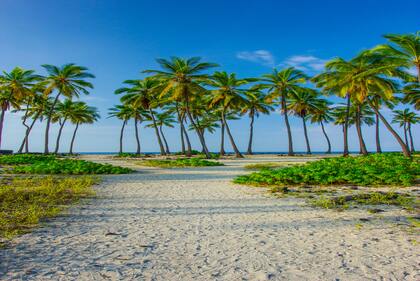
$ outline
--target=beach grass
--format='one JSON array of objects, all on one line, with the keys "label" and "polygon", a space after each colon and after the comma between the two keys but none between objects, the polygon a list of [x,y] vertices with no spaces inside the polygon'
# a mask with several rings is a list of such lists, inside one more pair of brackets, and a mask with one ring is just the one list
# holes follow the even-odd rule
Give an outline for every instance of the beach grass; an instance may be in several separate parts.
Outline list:
[{"label": "beach grass", "polygon": [[271,169],[283,167],[285,167],[298,164],[302,164],[302,162],[261,162],[263,163],[260,163],[248,164],[243,167],[248,170],[254,170]]},{"label": "beach grass", "polygon": [[91,186],[99,182],[98,178],[90,176],[74,177],[59,178],[49,176],[45,177],[25,178],[3,178],[0,184],[0,242],[19,234],[25,233],[38,224],[42,219],[56,216],[62,212],[65,207],[78,201],[79,199],[93,196],[94,192]]}]

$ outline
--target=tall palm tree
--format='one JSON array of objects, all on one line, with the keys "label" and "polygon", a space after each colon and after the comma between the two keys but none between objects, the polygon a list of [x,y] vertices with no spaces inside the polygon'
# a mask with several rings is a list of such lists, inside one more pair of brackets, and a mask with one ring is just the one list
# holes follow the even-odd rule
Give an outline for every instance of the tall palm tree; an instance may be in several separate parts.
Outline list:
[{"label": "tall palm tree", "polygon": [[321,128],[324,136],[327,142],[328,148],[326,152],[328,154],[332,153],[331,152],[331,143],[329,138],[326,132],[324,125],[326,123],[332,122],[334,119],[331,114],[331,111],[329,107],[332,104],[326,100],[324,100],[323,104],[318,108],[312,112],[310,114],[310,119],[312,123],[317,123],[321,125]]},{"label": "tall palm tree", "polygon": [[[398,123],[402,128],[403,126],[405,141],[407,146],[410,147],[410,151],[413,152],[415,151],[413,139],[411,129],[411,125],[414,124],[418,123],[420,120],[419,116],[414,112],[410,111],[407,107],[403,110],[395,110],[394,112],[393,123]],[[410,142],[410,144],[408,140],[407,133],[409,134]]]},{"label": "tall palm tree", "polygon": [[54,110],[52,118],[52,122],[58,122],[59,124],[59,128],[57,137],[56,142],[56,146],[54,152],[56,154],[58,153],[60,144],[61,134],[62,136],[62,131],[68,119],[72,117],[75,113],[75,111],[79,110],[80,105],[79,103],[81,102],[74,102],[69,99],[67,99],[62,102],[58,101]]},{"label": "tall palm tree", "polygon": [[194,57],[187,59],[177,57],[173,57],[170,59],[158,59],[157,62],[163,70],[146,70],[145,73],[152,73],[163,82],[162,85],[162,96],[168,94],[170,95],[170,99],[175,102],[184,102],[186,113],[196,132],[207,158],[211,158],[204,139],[191,114],[191,104],[197,95],[198,96],[203,95],[207,91],[200,85],[203,81],[208,79],[208,75],[202,72],[219,65],[213,63],[201,62],[201,58],[197,57]]},{"label": "tall palm tree", "polygon": [[255,87],[246,93],[247,102],[243,105],[241,113],[242,115],[247,114],[250,120],[250,132],[248,145],[247,152],[249,155],[253,154],[252,149],[253,137],[254,125],[254,121],[255,117],[259,117],[260,114],[269,114],[274,108],[267,103],[266,96],[257,88],[259,87]]},{"label": "tall palm tree", "polygon": [[136,108],[142,108],[148,111],[153,122],[158,142],[160,148],[161,156],[166,154],[161,137],[159,133],[157,124],[156,122],[155,113],[153,109],[159,107],[159,91],[160,81],[152,77],[150,77],[143,80],[128,80],[123,82],[129,86],[115,90],[115,94],[124,94],[121,99],[121,102],[132,105]]},{"label": "tall palm tree", "polygon": [[123,141],[124,133],[125,125],[126,127],[128,121],[132,116],[132,112],[129,106],[125,104],[120,104],[122,105],[117,105],[109,109],[108,117],[115,117],[123,121],[122,126],[120,131],[119,146],[119,154],[123,153]]},{"label": "tall palm tree", "polygon": [[307,81],[308,78],[303,72],[292,67],[291,67],[280,70],[274,69],[272,73],[263,75],[262,82],[260,86],[263,88],[267,88],[269,92],[266,99],[270,102],[273,102],[280,99],[281,110],[284,117],[285,122],[287,130],[288,138],[288,156],[294,156],[292,135],[288,117],[287,100],[291,94],[307,90],[307,88],[302,85]]},{"label": "tall palm tree", "polygon": [[89,106],[85,103],[83,102],[75,102],[75,109],[69,119],[72,123],[76,125],[74,130],[73,133],[70,145],[69,154],[73,154],[73,150],[76,134],[80,125],[83,124],[91,124],[97,121],[100,117],[97,108]]},{"label": "tall palm tree", "polygon": [[20,104],[24,99],[34,95],[34,88],[36,84],[41,80],[41,76],[35,74],[34,70],[25,70],[19,67],[15,67],[11,72],[3,72],[3,75],[0,75],[0,106],[1,110],[0,117],[0,147],[1,147],[3,127],[5,114],[8,109],[12,106],[18,109],[20,108]]},{"label": "tall palm tree", "polygon": [[172,117],[172,113],[169,111],[164,111],[166,112],[159,113],[155,113],[156,118],[155,122],[151,123],[145,127],[151,127],[158,126],[159,131],[165,146],[165,150],[166,154],[170,154],[169,146],[163,131],[164,126],[172,128],[175,126],[172,124],[176,123],[176,119]]},{"label": "tall palm tree", "polygon": [[42,65],[48,74],[44,81],[46,86],[45,93],[46,95],[50,95],[55,90],[57,93],[47,115],[45,134],[45,142],[44,153],[49,153],[49,131],[53,113],[56,105],[59,100],[60,96],[63,96],[70,99],[74,97],[78,97],[82,94],[89,94],[88,89],[92,89],[93,85],[85,79],[95,77],[93,74],[89,73],[87,68],[70,63],[59,67],[47,64]]},{"label": "tall palm tree", "polygon": [[236,145],[236,144],[230,130],[230,128],[226,120],[225,115],[228,110],[236,109],[241,107],[248,102],[245,93],[246,93],[246,89],[239,88],[242,86],[249,83],[252,80],[248,79],[237,79],[234,73],[229,74],[223,71],[224,72],[215,72],[212,76],[210,80],[205,83],[214,88],[211,92],[212,94],[212,98],[210,102],[210,107],[220,107],[221,111],[221,117],[233,149],[235,153],[237,158],[243,158],[243,157]]},{"label": "tall palm tree", "polygon": [[[215,111],[215,113],[218,117],[219,115],[219,121],[221,130],[220,149],[219,154],[222,156],[226,154],[224,146],[225,142],[224,140],[225,136],[225,125],[222,118],[221,117],[220,108]],[[238,120],[239,118],[238,114],[239,114],[238,110],[234,109],[236,110],[227,110],[229,111],[225,112],[225,117],[224,115],[225,120]]]},{"label": "tall palm tree", "polygon": [[320,110],[325,106],[325,100],[319,98],[317,92],[313,90],[308,90],[304,92],[302,91],[295,92],[290,95],[288,102],[287,109],[295,115],[302,119],[307,150],[307,154],[311,154],[311,150],[307,130],[306,121],[311,114]]},{"label": "tall palm tree", "polygon": [[417,79],[420,84],[420,31],[416,31],[418,32],[414,34],[388,34],[384,36],[389,42],[389,44],[380,45],[374,48],[373,51],[382,54],[387,57],[391,57],[391,58],[402,66],[408,67],[415,67],[417,71]]}]

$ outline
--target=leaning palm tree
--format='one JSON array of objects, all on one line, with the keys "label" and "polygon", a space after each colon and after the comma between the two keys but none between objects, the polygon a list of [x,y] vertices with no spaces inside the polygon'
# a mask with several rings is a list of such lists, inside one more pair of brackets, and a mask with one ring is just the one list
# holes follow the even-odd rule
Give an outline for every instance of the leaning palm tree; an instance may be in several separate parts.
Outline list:
[{"label": "leaning palm tree", "polygon": [[[398,123],[402,128],[403,126],[405,140],[407,147],[410,147],[410,151],[413,152],[415,151],[413,139],[411,129],[411,125],[414,124],[418,123],[420,120],[419,116],[414,112],[409,110],[407,107],[406,109],[402,110],[395,110],[394,112],[393,123]],[[409,144],[407,133],[408,133],[410,139],[410,143]]]},{"label": "leaning palm tree", "polygon": [[52,122],[57,123],[59,123],[59,128],[57,137],[56,142],[56,146],[54,152],[56,154],[58,153],[60,145],[60,141],[62,133],[62,131],[68,119],[72,117],[75,111],[79,110],[79,108],[81,104],[78,104],[81,102],[74,102],[69,99],[67,99],[62,102],[58,101],[52,116]]},{"label": "leaning palm tree", "polygon": [[118,94],[124,94],[121,99],[121,102],[132,106],[135,108],[142,108],[148,111],[153,122],[158,142],[160,148],[161,156],[166,154],[161,137],[159,133],[157,124],[156,123],[155,113],[153,109],[157,108],[159,105],[159,91],[160,81],[152,77],[149,77],[143,80],[128,80],[123,82],[128,86],[116,90],[115,93]]},{"label": "leaning palm tree", "polygon": [[240,87],[249,83],[251,79],[237,79],[234,73],[229,74],[223,71],[224,72],[215,72],[212,76],[210,80],[205,82],[215,90],[211,90],[212,96],[210,103],[210,108],[216,107],[220,107],[221,111],[221,118],[225,127],[233,149],[237,157],[241,158],[243,157],[236,145],[228,124],[225,117],[226,112],[233,109],[240,108],[247,103],[246,93],[246,89]]},{"label": "leaning palm tree", "polygon": [[203,95],[207,91],[199,84],[208,78],[208,74],[203,74],[203,71],[219,66],[213,63],[201,62],[201,58],[197,57],[194,57],[187,59],[177,57],[173,57],[170,59],[158,59],[157,61],[163,70],[146,70],[145,73],[153,73],[156,77],[162,81],[162,87],[161,96],[169,94],[172,102],[183,102],[185,105],[185,110],[190,122],[193,126],[196,132],[207,158],[211,158],[204,139],[191,114],[191,104],[197,96]]},{"label": "leaning palm tree", "polygon": [[5,114],[7,110],[9,110],[11,106],[19,109],[21,101],[29,97],[34,95],[34,88],[36,84],[41,80],[41,76],[35,74],[34,70],[25,70],[19,67],[15,67],[11,72],[3,72],[3,75],[0,75],[0,105],[1,109],[0,120],[0,146],[1,148],[3,126]]},{"label": "leaning palm tree", "polygon": [[287,107],[288,111],[292,112],[295,115],[302,119],[307,150],[307,154],[311,154],[311,150],[307,130],[306,121],[311,114],[320,110],[325,106],[325,100],[319,98],[317,92],[313,90],[308,90],[304,92],[300,91],[295,92],[290,95]]},{"label": "leaning palm tree", "polygon": [[117,105],[109,109],[108,117],[115,117],[123,121],[122,126],[120,131],[119,146],[119,154],[123,153],[123,141],[124,133],[125,125],[126,127],[128,121],[132,116],[132,112],[129,106],[125,104],[121,104],[123,105]]},{"label": "leaning palm tree", "polygon": [[[156,119],[155,121],[145,127],[150,127],[158,126],[159,131],[165,146],[165,150],[166,154],[170,154],[169,146],[163,131],[164,126],[172,128],[175,126],[172,124],[176,123],[176,119],[172,117],[172,113],[169,111],[159,113],[155,113]],[[150,119],[152,122],[151,118]]]},{"label": "leaning palm tree", "polygon": [[288,67],[279,71],[274,69],[272,73],[270,74],[263,75],[262,82],[260,86],[263,88],[267,88],[269,92],[267,96],[267,101],[273,102],[280,99],[281,111],[284,117],[285,122],[287,130],[288,138],[288,156],[294,156],[292,135],[288,117],[287,100],[291,94],[306,90],[307,88],[302,85],[307,81],[308,78],[303,72],[292,67]]},{"label": "leaning palm tree", "polygon": [[94,107],[88,106],[86,103],[82,102],[76,102],[75,105],[75,109],[69,119],[72,123],[76,125],[74,130],[73,133],[70,145],[69,154],[72,155],[73,153],[73,149],[76,136],[78,129],[81,124],[91,124],[97,121],[100,117],[98,113],[98,110]]},{"label": "leaning palm tree", "polygon": [[249,155],[253,154],[252,149],[253,137],[254,125],[254,121],[255,117],[259,117],[260,114],[268,114],[275,109],[267,103],[266,96],[260,91],[258,87],[254,87],[254,88],[246,92],[247,101],[242,107],[241,115],[248,114],[250,121],[250,132],[248,145],[247,152]]},{"label": "leaning palm tree", "polygon": [[389,42],[389,44],[379,45],[373,49],[374,52],[378,52],[383,55],[394,60],[394,61],[402,66],[409,68],[411,67],[415,67],[417,71],[417,79],[420,84],[420,31],[416,31],[418,32],[414,34],[388,34],[384,36]]},{"label": "leaning palm tree", "polygon": [[321,125],[321,128],[324,136],[327,142],[328,148],[326,152],[328,154],[332,153],[331,152],[331,143],[329,138],[326,132],[324,125],[326,123],[332,122],[334,119],[331,114],[331,109],[328,107],[332,104],[326,100],[325,99],[321,106],[312,112],[310,114],[310,119],[312,123],[317,123]]},{"label": "leaning palm tree", "polygon": [[80,94],[89,94],[88,89],[92,89],[93,85],[85,79],[89,78],[94,78],[95,76],[87,72],[87,68],[80,66],[70,63],[72,64],[66,64],[60,67],[46,64],[42,65],[48,73],[48,75],[45,79],[45,88],[44,94],[49,95],[55,90],[57,93],[47,115],[45,134],[45,142],[44,153],[49,153],[49,131],[53,113],[56,105],[61,95],[67,98],[71,98],[80,96]]}]

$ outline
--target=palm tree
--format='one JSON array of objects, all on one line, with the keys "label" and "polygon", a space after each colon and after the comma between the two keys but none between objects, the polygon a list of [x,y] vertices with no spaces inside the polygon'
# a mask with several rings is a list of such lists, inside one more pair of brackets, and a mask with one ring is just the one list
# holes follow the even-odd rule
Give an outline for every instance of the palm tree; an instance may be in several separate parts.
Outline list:
[{"label": "palm tree", "polygon": [[407,67],[415,67],[417,71],[417,79],[420,84],[420,30],[416,34],[388,34],[384,36],[389,42],[389,44],[379,45],[373,49],[374,52],[378,52],[383,55],[391,58],[396,62],[402,66]]},{"label": "palm tree", "polygon": [[79,102],[73,102],[73,101],[69,99],[67,99],[62,102],[58,101],[54,110],[52,118],[52,122],[58,122],[59,124],[59,129],[56,141],[56,145],[54,153],[57,154],[59,150],[61,135],[62,135],[62,131],[67,120],[72,117],[75,113],[75,111],[79,110],[80,105],[77,103],[81,103]]},{"label": "palm tree", "polygon": [[82,102],[75,102],[75,109],[69,119],[72,123],[76,125],[73,134],[70,145],[69,154],[72,155],[73,153],[73,148],[76,135],[77,132],[80,124],[91,124],[98,120],[100,117],[98,113],[98,110],[94,107],[88,106],[86,103]]},{"label": "palm tree", "polygon": [[[222,156],[226,154],[224,147],[224,143],[225,143],[224,139],[225,135],[225,125],[222,118],[220,117],[219,116],[219,120],[221,131],[221,137],[220,142],[221,140],[220,146],[220,150],[219,154]],[[239,119],[238,115],[239,113],[236,109],[234,110],[228,110],[225,114],[224,118],[227,120],[237,120]],[[215,112],[216,115],[221,116],[220,111],[222,110],[218,109]]]},{"label": "palm tree", "polygon": [[306,144],[307,150],[307,154],[311,154],[311,150],[308,136],[307,131],[306,121],[309,115],[322,109],[325,105],[325,100],[319,98],[317,92],[313,90],[311,91],[308,90],[304,92],[302,91],[295,92],[290,94],[288,103],[287,108],[290,111],[295,115],[301,118],[303,123],[304,133]]},{"label": "palm tree", "polygon": [[217,64],[202,62],[200,57],[193,57],[188,59],[184,59],[177,57],[173,57],[169,60],[163,59],[157,59],[157,61],[163,70],[146,70],[145,73],[153,73],[156,77],[162,81],[162,91],[161,96],[168,94],[170,95],[170,99],[175,102],[184,102],[186,113],[196,132],[207,158],[211,158],[204,139],[191,114],[191,102],[198,96],[203,95],[207,91],[199,84],[208,78],[208,75],[201,73],[204,71],[217,66]]},{"label": "palm tree", "polygon": [[71,64],[66,64],[60,67],[46,64],[42,65],[48,73],[48,75],[45,79],[45,94],[50,95],[53,91],[57,91],[57,93],[50,109],[47,115],[45,134],[45,142],[44,153],[49,153],[49,131],[53,113],[60,96],[64,96],[70,99],[74,97],[78,97],[82,94],[89,94],[88,89],[92,89],[93,85],[85,79],[89,78],[94,78],[95,76],[87,72],[87,68],[70,63]]},{"label": "palm tree", "polygon": [[267,88],[269,92],[267,96],[267,101],[272,102],[280,99],[281,110],[284,117],[287,130],[288,138],[288,156],[294,156],[293,146],[293,142],[292,137],[291,130],[288,118],[287,105],[287,100],[291,94],[307,90],[302,84],[306,82],[308,78],[303,72],[292,67],[288,67],[279,71],[274,69],[272,73],[270,74],[263,75],[261,87],[263,88]]},{"label": "palm tree", "polygon": [[3,127],[5,114],[7,110],[9,110],[11,106],[19,109],[21,101],[33,95],[34,95],[34,88],[36,84],[42,78],[38,75],[34,74],[35,72],[32,70],[25,70],[19,67],[15,67],[11,72],[3,72],[3,75],[0,75],[0,105],[1,109],[0,120],[0,147],[1,147]]},{"label": "palm tree", "polygon": [[[419,123],[420,119],[416,113],[411,111],[407,108],[403,110],[395,110],[394,112],[393,123],[398,123],[404,130],[404,134],[405,140],[407,147],[410,147],[410,151],[413,152],[415,151],[413,139],[411,129],[411,125],[414,124]],[[407,133],[409,134],[410,141],[410,145],[408,140]]]},{"label": "palm tree", "polygon": [[229,74],[223,71],[224,72],[215,72],[212,76],[210,80],[206,82],[210,87],[216,88],[210,92],[214,95],[213,96],[210,102],[210,107],[220,107],[221,111],[221,118],[224,125],[229,138],[233,149],[235,153],[237,158],[244,158],[240,152],[237,147],[225,117],[225,113],[229,110],[233,110],[241,107],[248,102],[245,95],[246,91],[245,89],[241,89],[240,87],[250,82],[250,79],[237,79],[234,73]]},{"label": "palm tree", "polygon": [[324,126],[324,123],[328,123],[333,121],[334,119],[331,114],[331,111],[329,107],[332,104],[326,100],[324,100],[323,104],[318,108],[312,112],[310,114],[310,119],[312,123],[317,123],[321,125],[321,128],[324,136],[327,142],[328,148],[326,152],[328,154],[332,153],[331,152],[331,143]]},{"label": "palm tree", "polygon": [[111,108],[109,108],[109,112],[108,116],[111,117],[115,117],[123,121],[122,126],[120,131],[119,146],[119,154],[123,153],[123,142],[124,130],[126,125],[128,121],[132,116],[132,112],[129,106],[125,104],[121,104],[123,105],[117,105]]},{"label": "palm tree", "polygon": [[153,122],[158,142],[160,149],[161,155],[165,155],[165,149],[163,145],[162,140],[159,133],[157,124],[153,109],[159,106],[159,100],[158,95],[159,91],[160,81],[152,77],[150,77],[143,80],[128,80],[123,82],[128,85],[128,87],[124,87],[116,90],[115,93],[118,94],[124,93],[125,95],[121,97],[121,102],[131,105],[136,108],[142,108],[148,111]]},{"label": "palm tree", "polygon": [[274,108],[267,103],[266,96],[257,88],[259,87],[255,87],[246,93],[247,101],[242,108],[241,114],[247,114],[250,119],[250,132],[248,145],[247,152],[249,155],[253,154],[252,149],[253,136],[254,122],[255,117],[259,117],[260,113],[263,114],[269,114]]},{"label": "palm tree", "polygon": [[166,111],[164,112],[155,114],[156,118],[155,122],[146,126],[147,127],[151,127],[158,126],[159,131],[163,141],[165,145],[165,150],[166,154],[170,154],[170,152],[168,144],[165,136],[163,131],[163,127],[166,126],[172,128],[174,127],[173,123],[177,123],[176,122],[175,118],[172,117],[172,113],[170,111]]}]

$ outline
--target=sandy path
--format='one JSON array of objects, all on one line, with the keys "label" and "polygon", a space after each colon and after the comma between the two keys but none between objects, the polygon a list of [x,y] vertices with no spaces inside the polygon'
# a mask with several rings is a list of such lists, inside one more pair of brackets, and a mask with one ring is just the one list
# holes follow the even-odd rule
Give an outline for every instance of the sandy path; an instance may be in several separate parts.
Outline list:
[{"label": "sandy path", "polygon": [[[105,177],[103,184],[97,189],[100,197],[70,209],[68,215],[59,217],[49,222],[43,227],[16,239],[16,247],[0,251],[0,280],[37,280],[230,280],[420,280],[418,246],[413,246],[408,234],[364,211],[358,210],[341,213],[302,206],[304,201],[296,199],[275,199],[254,188],[235,186],[229,182],[233,176],[244,172],[240,165],[267,158],[229,162],[225,167],[165,170],[148,168],[137,174]],[[379,216],[394,221],[399,215],[395,212],[388,212]],[[356,227],[366,216],[372,219],[360,228]]]}]

